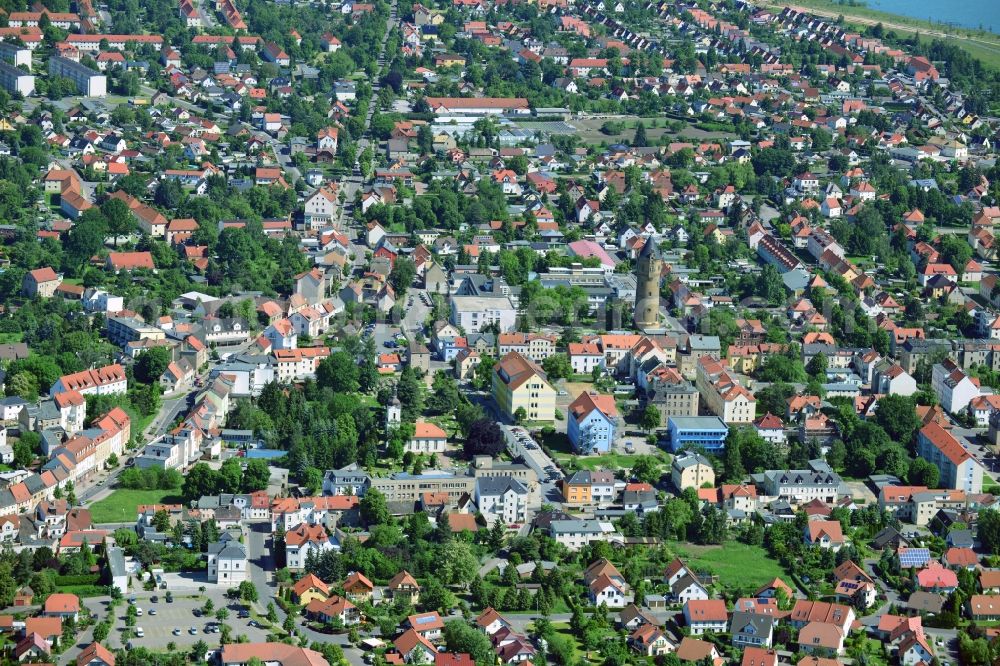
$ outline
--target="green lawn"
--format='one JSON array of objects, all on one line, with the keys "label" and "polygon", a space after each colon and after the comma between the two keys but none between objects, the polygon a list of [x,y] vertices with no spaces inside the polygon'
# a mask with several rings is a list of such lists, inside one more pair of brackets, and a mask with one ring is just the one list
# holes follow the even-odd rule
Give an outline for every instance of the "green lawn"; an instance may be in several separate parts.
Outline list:
[{"label": "green lawn", "polygon": [[[567,436],[562,433],[555,432],[541,438],[542,442],[549,450],[555,460],[561,464],[586,470],[607,469],[611,470],[624,469],[632,469],[636,455],[621,453],[611,453],[600,455],[579,455],[573,452]],[[669,460],[665,453],[658,450],[654,456],[664,465],[668,465]]]},{"label": "green lawn", "polygon": [[117,489],[110,496],[93,504],[89,508],[94,523],[130,522],[136,520],[136,506],[144,504],[173,503],[181,503],[182,501],[176,490],[141,490]]},{"label": "green lawn", "polygon": [[763,548],[731,541],[722,546],[700,546],[684,543],[672,543],[668,546],[689,566],[697,571],[708,571],[719,576],[719,583],[723,586],[758,587],[778,577],[782,577],[785,582],[791,584],[791,579],[779,564],[770,558]]},{"label": "green lawn", "polygon": [[7,333],[0,333],[0,344],[12,344],[21,342],[23,339],[23,334],[18,332],[11,332]]}]

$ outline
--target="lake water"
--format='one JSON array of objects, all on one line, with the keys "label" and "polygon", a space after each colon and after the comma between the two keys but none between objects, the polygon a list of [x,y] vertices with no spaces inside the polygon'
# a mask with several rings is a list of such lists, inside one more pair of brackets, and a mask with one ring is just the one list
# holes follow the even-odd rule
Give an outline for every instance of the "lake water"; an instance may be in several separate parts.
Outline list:
[{"label": "lake water", "polygon": [[980,28],[1000,34],[1000,0],[953,0],[946,2],[939,0],[868,0],[865,5],[871,9],[920,19],[957,24],[964,27]]}]

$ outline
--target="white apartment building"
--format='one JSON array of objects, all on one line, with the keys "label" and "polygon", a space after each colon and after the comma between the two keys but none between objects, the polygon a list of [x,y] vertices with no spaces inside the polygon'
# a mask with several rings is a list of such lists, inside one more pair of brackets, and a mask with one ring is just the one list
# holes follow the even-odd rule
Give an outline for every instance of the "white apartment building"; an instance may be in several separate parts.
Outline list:
[{"label": "white apartment building", "polygon": [[59,56],[52,56],[49,61],[49,72],[50,76],[66,77],[73,81],[82,96],[89,97],[105,97],[107,93],[107,77],[103,74],[75,61]]},{"label": "white apartment building", "polygon": [[229,539],[209,544],[208,555],[207,573],[209,581],[218,584],[233,586],[248,580],[248,557],[245,547],[237,541]]},{"label": "white apartment building", "polygon": [[9,92],[17,93],[25,97],[30,96],[35,90],[35,77],[29,73],[5,61],[0,61],[0,85]]},{"label": "white apartment building", "polygon": [[948,358],[933,366],[931,386],[941,405],[948,412],[954,414],[964,410],[972,399],[980,395],[979,387],[952,359]]},{"label": "white apartment building", "polygon": [[522,525],[527,522],[527,508],[528,490],[519,480],[506,476],[484,476],[477,479],[476,486],[475,503],[489,525],[499,518],[504,525]]},{"label": "white apartment building", "polygon": [[453,325],[461,327],[467,334],[481,332],[487,326],[494,323],[498,325],[501,333],[508,332],[514,329],[516,322],[516,309],[509,297],[503,296],[498,297],[486,296],[452,296],[450,321]]}]

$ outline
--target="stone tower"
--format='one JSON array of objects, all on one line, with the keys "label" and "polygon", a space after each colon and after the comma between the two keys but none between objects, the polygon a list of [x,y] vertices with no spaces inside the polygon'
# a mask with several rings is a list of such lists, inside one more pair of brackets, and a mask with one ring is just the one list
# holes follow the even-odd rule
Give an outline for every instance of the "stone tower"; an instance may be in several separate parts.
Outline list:
[{"label": "stone tower", "polygon": [[640,252],[638,259],[636,271],[636,298],[634,316],[635,326],[640,329],[656,328],[660,326],[659,314],[660,292],[660,282],[663,262],[655,242],[652,238],[647,238]]}]

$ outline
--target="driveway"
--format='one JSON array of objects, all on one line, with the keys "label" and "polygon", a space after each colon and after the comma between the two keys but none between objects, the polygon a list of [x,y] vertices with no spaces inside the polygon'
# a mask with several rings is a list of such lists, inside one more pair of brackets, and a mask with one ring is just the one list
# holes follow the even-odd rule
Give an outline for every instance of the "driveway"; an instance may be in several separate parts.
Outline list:
[{"label": "driveway", "polygon": [[861,619],[862,624],[869,628],[877,626],[882,615],[886,614],[893,605],[899,606],[902,602],[896,590],[890,587],[877,573],[875,567],[879,560],[869,558],[862,561],[864,568],[874,581],[879,589],[880,594],[884,596],[886,601],[876,609]]}]

